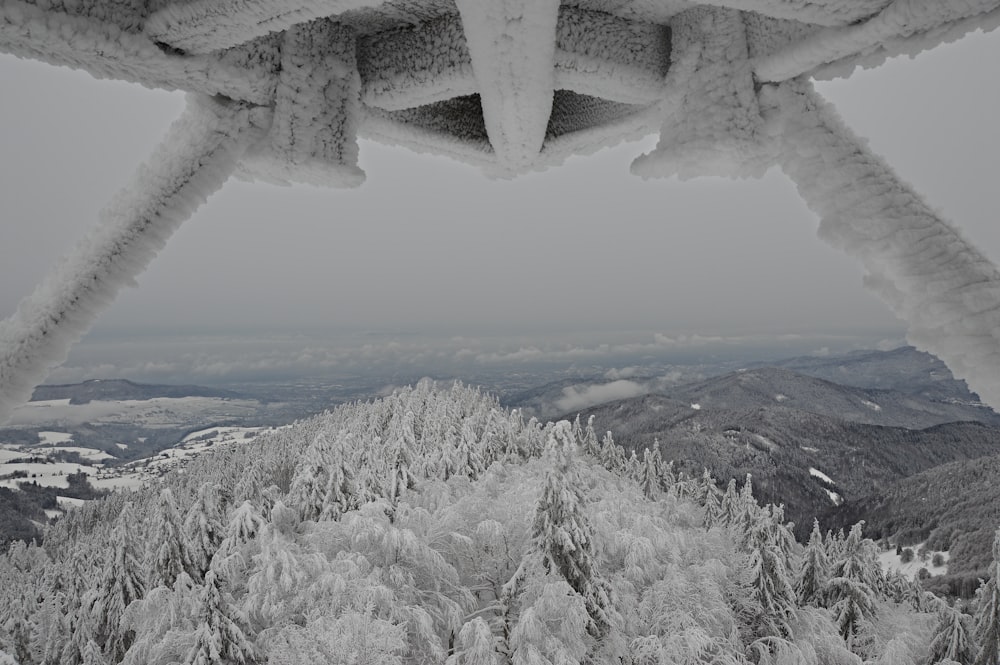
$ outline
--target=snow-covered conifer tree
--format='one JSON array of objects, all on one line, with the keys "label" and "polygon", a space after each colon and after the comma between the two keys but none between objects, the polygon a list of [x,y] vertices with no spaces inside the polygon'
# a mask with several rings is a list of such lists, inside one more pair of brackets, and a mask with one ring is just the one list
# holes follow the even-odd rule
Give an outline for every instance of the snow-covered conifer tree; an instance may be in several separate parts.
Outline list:
[{"label": "snow-covered conifer tree", "polygon": [[601,449],[593,424],[594,420],[594,415],[589,415],[587,423],[583,435],[582,448],[584,452],[595,457],[599,456]]},{"label": "snow-covered conifer tree", "polygon": [[82,649],[81,656],[80,665],[108,665],[108,662],[101,651],[99,646],[92,640],[88,640]]},{"label": "snow-covered conifer tree", "polygon": [[661,466],[662,462],[658,445],[652,451],[648,448],[644,449],[641,471],[641,477],[639,483],[644,495],[650,500],[654,500],[659,496],[661,489]]},{"label": "snow-covered conifer tree", "polygon": [[601,448],[600,457],[602,465],[609,471],[613,473],[623,473],[626,461],[622,447],[616,444],[613,439],[612,433],[608,430],[601,441]]},{"label": "snow-covered conifer tree", "polygon": [[722,497],[720,504],[720,510],[719,523],[724,526],[728,527],[734,524],[738,520],[740,506],[739,495],[736,479],[732,477],[727,484],[727,488]]},{"label": "snow-covered conifer tree", "polygon": [[642,476],[642,460],[639,458],[635,449],[633,449],[625,462],[624,468],[624,472],[626,476],[640,483]]},{"label": "snow-covered conifer tree", "polygon": [[863,652],[867,649],[877,608],[877,592],[881,571],[871,542],[863,539],[861,533],[863,523],[859,522],[851,530],[847,537],[837,549],[841,552],[840,558],[833,563],[825,594],[834,614],[839,633],[853,652]]},{"label": "snow-covered conifer tree", "polygon": [[801,566],[795,584],[795,588],[799,603],[803,605],[820,605],[823,600],[823,591],[827,580],[829,564],[826,554],[826,550],[820,529],[818,519],[814,519],[814,525],[809,540],[802,557]]},{"label": "snow-covered conifer tree", "polygon": [[111,562],[93,590],[91,608],[97,640],[109,660],[116,663],[121,660],[131,643],[134,636],[122,626],[122,617],[129,604],[143,597],[146,589],[135,536],[136,517],[130,502],[125,505],[116,522],[111,535]]},{"label": "snow-covered conifer tree", "polygon": [[322,512],[327,482],[327,476],[330,462],[328,458],[329,444],[324,434],[320,431],[305,450],[297,466],[290,490],[289,502],[299,510],[302,519],[316,521]]},{"label": "snow-covered conifer tree", "polygon": [[61,665],[61,658],[68,631],[67,620],[64,613],[67,600],[65,594],[60,591],[52,593],[43,600],[32,620],[31,650],[34,662],[40,665]]},{"label": "snow-covered conifer tree", "polygon": [[234,502],[241,503],[248,500],[259,504],[265,485],[264,481],[263,464],[259,458],[248,460],[248,464],[244,469],[238,480],[234,489],[233,496]]},{"label": "snow-covered conifer tree", "polygon": [[947,660],[970,664],[974,661],[979,650],[974,642],[972,617],[966,614],[956,607],[942,603],[939,612],[939,618],[930,647],[930,651],[927,662],[931,665],[935,665]]},{"label": "snow-covered conifer tree", "polygon": [[166,487],[161,490],[157,510],[155,514],[150,556],[150,586],[173,586],[174,582],[182,572],[193,573],[194,567],[180,517],[172,491]]},{"label": "snow-covered conifer tree", "polygon": [[355,481],[355,472],[350,463],[348,456],[349,447],[352,439],[350,433],[342,433],[338,438],[332,454],[331,464],[323,499],[323,506],[319,519],[338,519],[343,513],[357,508],[361,502]]},{"label": "snow-covered conifer tree", "polygon": [[497,643],[487,622],[482,617],[476,617],[464,624],[458,636],[455,653],[447,659],[445,665],[499,665],[503,662],[497,649]]},{"label": "snow-covered conifer tree", "polygon": [[600,575],[594,554],[593,531],[585,512],[585,501],[573,462],[577,445],[568,422],[563,420],[552,429],[548,445],[548,452],[552,460],[552,467],[546,475],[545,483],[536,511],[532,529],[533,547],[541,556],[541,564],[545,572],[557,574],[567,581],[572,589],[583,597],[590,620],[587,627],[588,632],[597,638],[604,635],[612,626],[611,587]]},{"label": "snow-covered conifer tree", "polygon": [[465,475],[472,479],[477,478],[486,468],[483,452],[472,421],[468,418],[463,421],[458,446],[455,452],[457,464],[456,473]]},{"label": "snow-covered conifer tree", "polygon": [[743,546],[746,553],[750,595],[760,607],[761,613],[756,626],[758,636],[791,637],[789,619],[795,615],[795,593],[790,575],[789,550],[794,539],[783,522],[783,510],[770,505],[767,511],[757,511],[758,516],[748,524]]},{"label": "snow-covered conifer tree", "polygon": [[191,577],[197,581],[202,579],[215,553],[225,534],[213,486],[206,482],[199,487],[197,498],[187,513],[184,525],[184,531],[189,547],[189,555],[192,567]]},{"label": "snow-covered conifer tree", "polygon": [[243,551],[246,544],[254,540],[266,523],[263,517],[252,502],[248,500],[242,503],[233,513],[226,528],[226,535],[212,559],[211,568],[230,582],[234,574],[244,570],[249,562],[247,554]]},{"label": "snow-covered conifer tree", "polygon": [[546,663],[572,665],[584,662],[587,646],[585,637],[593,626],[593,621],[585,606],[585,600],[566,583],[560,580],[543,585],[537,598],[522,613],[510,636],[511,665],[541,665]]},{"label": "snow-covered conifer tree", "polygon": [[684,476],[683,472],[679,477],[675,469],[674,461],[664,462],[661,455],[659,439],[654,440],[654,448],[660,472],[660,481],[662,489],[668,492],[672,492],[676,497],[681,488],[677,487]]},{"label": "snow-covered conifer tree", "polygon": [[996,665],[1000,660],[1000,587],[1000,528],[995,533],[993,545],[993,558],[989,570],[989,579],[983,584],[977,592],[977,610],[975,618],[975,636],[979,644],[980,649],[975,659],[975,665]]},{"label": "snow-covered conifer tree", "polygon": [[416,480],[411,471],[413,450],[406,445],[404,439],[389,440],[385,450],[386,472],[387,476],[384,482],[383,495],[389,502],[391,506],[395,506],[406,491],[416,486]]},{"label": "snow-covered conifer tree", "polygon": [[200,601],[200,609],[194,643],[184,661],[184,665],[247,665],[257,662],[256,650],[252,642],[234,620],[228,604],[223,597],[214,571],[209,571],[205,574],[204,585]]}]

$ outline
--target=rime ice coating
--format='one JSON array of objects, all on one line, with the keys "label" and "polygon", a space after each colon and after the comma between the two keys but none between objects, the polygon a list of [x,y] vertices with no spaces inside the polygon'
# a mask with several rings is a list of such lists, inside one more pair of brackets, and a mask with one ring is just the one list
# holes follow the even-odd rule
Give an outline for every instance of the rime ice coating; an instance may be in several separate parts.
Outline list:
[{"label": "rime ice coating", "polygon": [[[358,136],[466,161],[492,177],[509,177],[560,164],[568,158],[660,131],[657,149],[635,161],[633,170],[644,177],[757,176],[779,162],[822,218],[821,235],[865,261],[869,285],[912,324],[910,341],[937,354],[989,402],[1000,407],[997,270],[866,150],[812,94],[787,81],[797,78],[841,76],[899,53],[913,54],[977,29],[991,30],[1000,25],[1000,0],[371,0],[0,0],[0,52],[83,70],[95,76],[200,94],[122,199],[62,266],[0,326],[0,421],[58,363],[119,290],[142,270],[179,222],[232,173],[250,180],[353,188],[365,180],[358,164]],[[871,178],[872,188],[857,188],[853,174]],[[761,93],[771,114],[764,123]]]},{"label": "rime ice coating", "polygon": [[779,143],[778,160],[812,210],[820,216],[819,237],[860,260],[867,271],[864,284],[886,302],[895,314],[909,323],[908,342],[939,357],[987,403],[1000,406],[1000,271],[950,224],[939,216],[842,122],[832,107],[819,97],[805,81],[764,87],[761,99],[769,114],[772,133]]},{"label": "rime ice coating", "polygon": [[32,294],[23,300],[14,315],[0,323],[0,423],[6,419],[12,409],[28,400],[34,387],[43,381],[49,370],[65,361],[71,346],[86,332],[104,309],[108,308],[123,286],[132,285],[173,233],[229,177],[247,144],[260,133],[253,124],[260,112],[238,102],[221,103],[211,98],[190,96],[187,111],[172,126],[148,163],[139,169],[132,184],[120,193],[103,212],[100,223],[80,241],[72,256],[64,260]]}]

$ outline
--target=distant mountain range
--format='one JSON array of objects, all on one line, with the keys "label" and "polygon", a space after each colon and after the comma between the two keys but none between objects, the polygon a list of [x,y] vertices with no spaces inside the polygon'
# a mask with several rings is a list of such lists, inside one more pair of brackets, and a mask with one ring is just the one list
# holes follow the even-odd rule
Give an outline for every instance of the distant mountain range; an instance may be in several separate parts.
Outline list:
[{"label": "distant mountain range", "polygon": [[[935,549],[951,549],[953,574],[972,580],[988,557],[992,532],[1000,523],[1000,489],[992,484],[1000,474],[1000,416],[984,404],[936,358],[907,347],[887,352],[865,351],[834,357],[801,357],[760,364],[709,378],[711,367],[681,368],[667,376],[644,375],[634,368],[626,378],[568,379],[546,384],[506,399],[505,405],[548,415],[569,396],[634,395],[561,415],[567,419],[593,417],[599,433],[610,429],[619,445],[639,452],[658,443],[664,458],[693,474],[709,468],[721,481],[752,474],[758,500],[783,504],[801,539],[818,515],[824,528],[835,528],[866,519],[868,534],[911,545],[927,538]],[[239,393],[215,388],[137,384],[126,380],[92,380],[77,384],[39,387],[32,400],[68,400],[73,404],[118,400],[140,401],[166,397],[242,398]],[[129,441],[131,456],[148,447],[151,452],[174,442],[160,441],[160,429],[114,432],[114,440]],[[111,436],[110,429],[73,429],[76,446]],[[25,430],[26,440],[38,439],[34,430]]]},{"label": "distant mountain range", "polygon": [[[946,403],[953,400],[971,400],[978,403],[978,398],[969,391],[964,381],[955,379],[950,370],[937,358],[908,345],[889,351],[864,350],[836,356],[814,356],[798,357],[769,363],[765,365],[787,369],[806,375],[831,381],[840,385],[875,389],[892,390],[909,395],[919,395],[928,399]],[[758,367],[765,364],[759,363],[752,366]]]},{"label": "distant mountain range", "polygon": [[[871,534],[911,544],[931,536],[937,550],[954,546],[955,572],[970,575],[988,557],[993,530],[1000,525],[1000,491],[964,479],[981,477],[984,469],[995,469],[992,478],[1000,476],[1000,416],[982,404],[934,358],[910,349],[887,352],[871,352],[830,359],[794,359],[777,363],[780,367],[756,367],[588,408],[578,413],[583,423],[592,415],[598,432],[611,431],[617,443],[639,452],[658,444],[664,458],[693,474],[707,467],[720,480],[752,474],[758,500],[785,504],[787,517],[796,522],[796,534],[803,539],[818,515],[825,528],[844,526],[865,518]],[[794,371],[790,367],[834,377],[846,369],[856,383],[877,385],[848,386]]]},{"label": "distant mountain range", "polygon": [[613,374],[582,378],[564,379],[509,396],[504,401],[505,406],[520,408],[541,418],[550,419],[619,398],[629,398],[647,394],[673,398],[688,406],[693,403],[708,408],[738,409],[774,405],[790,406],[810,412],[862,423],[917,428],[958,421],[977,421],[1000,426],[1000,416],[982,402],[937,359],[912,347],[903,347],[890,351],[865,351],[827,357],[802,357],[750,364],[735,372],[721,372],[711,366],[680,366],[656,373],[633,367],[625,379]]},{"label": "distant mountain range", "polygon": [[191,385],[163,385],[141,384],[122,379],[92,379],[81,383],[60,385],[42,385],[35,389],[30,401],[41,401],[69,399],[71,404],[85,404],[95,401],[120,401],[129,400],[142,401],[159,398],[208,397],[226,399],[236,399],[242,396],[232,391]]},{"label": "distant mountain range", "polygon": [[831,417],[849,422],[919,429],[949,422],[974,421],[1000,426],[1000,415],[985,407],[967,391],[948,390],[949,399],[928,396],[918,391],[904,392],[897,389],[878,389],[847,386],[777,367],[765,367],[740,371],[668,390],[665,396],[689,405],[695,404],[704,409],[742,410],[775,406]]}]

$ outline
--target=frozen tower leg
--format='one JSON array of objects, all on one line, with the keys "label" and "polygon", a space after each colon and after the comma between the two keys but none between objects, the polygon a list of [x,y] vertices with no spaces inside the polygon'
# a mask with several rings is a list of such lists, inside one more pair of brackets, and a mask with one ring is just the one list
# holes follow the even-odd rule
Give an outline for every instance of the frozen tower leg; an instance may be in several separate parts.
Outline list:
[{"label": "frozen tower leg", "polygon": [[13,408],[28,401],[35,386],[42,382],[50,369],[64,362],[71,346],[88,330],[101,312],[110,306],[121,287],[134,282],[171,235],[230,176],[247,145],[261,135],[255,124],[257,110],[241,102],[224,103],[208,97],[191,95],[185,113],[172,126],[146,166],[140,168],[133,182],[103,211],[101,222],[79,242],[74,253],[61,262],[33,293],[22,301],[13,316],[0,323],[0,423],[7,421]]},{"label": "frozen tower leg", "polygon": [[276,90],[273,121],[266,140],[252,147],[241,162],[239,174],[280,183],[298,182],[330,187],[357,187],[364,181],[364,173],[357,165],[359,150],[357,139],[360,111],[360,78],[355,58],[356,40],[352,29],[327,19],[322,19],[294,26],[283,33],[280,68]]},{"label": "frozen tower leg", "polygon": [[671,64],[666,81],[667,96],[658,145],[655,150],[636,159],[632,166],[633,173],[645,177],[664,177],[677,176],[683,179],[709,175],[733,177],[760,177],[770,164],[761,156],[759,130],[761,122],[743,18],[738,10],[710,7],[697,7],[681,13],[672,23],[672,43]]},{"label": "frozen tower leg", "polygon": [[457,0],[468,46],[474,75],[480,95],[485,126],[501,170],[517,171],[532,163],[541,150],[551,113],[555,81],[554,66],[559,0]]},{"label": "frozen tower leg", "polygon": [[797,80],[761,89],[761,104],[772,136],[776,137],[778,162],[812,210],[820,217],[819,235],[830,244],[860,259],[866,270],[865,285],[882,298],[897,316],[909,323],[908,340],[916,347],[936,355],[988,403],[1000,407],[1000,273],[991,261],[966,240],[955,227],[940,217],[841,121],[832,107],[813,91],[810,82]]}]

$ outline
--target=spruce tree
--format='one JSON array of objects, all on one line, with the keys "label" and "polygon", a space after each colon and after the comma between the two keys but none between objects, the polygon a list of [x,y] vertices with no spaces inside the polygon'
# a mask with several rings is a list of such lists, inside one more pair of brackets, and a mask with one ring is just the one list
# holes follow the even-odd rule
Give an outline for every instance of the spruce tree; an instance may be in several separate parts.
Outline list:
[{"label": "spruce tree", "polygon": [[316,435],[301,457],[295,471],[290,490],[289,502],[298,509],[301,519],[305,521],[314,521],[318,519],[322,512],[329,465],[328,454],[329,445],[325,436],[322,432]]},{"label": "spruce tree", "polygon": [[748,524],[743,546],[746,553],[750,593],[762,611],[758,627],[759,636],[791,637],[789,620],[795,613],[795,593],[790,575],[789,552],[794,539],[783,522],[783,509],[769,506],[767,510],[758,510],[756,518]]},{"label": "spruce tree", "polygon": [[548,445],[552,466],[546,475],[544,488],[536,509],[532,530],[533,547],[541,556],[541,563],[545,572],[559,575],[583,598],[590,619],[587,629],[592,636],[600,637],[607,633],[612,624],[611,587],[599,574],[593,550],[593,531],[585,511],[585,502],[581,485],[573,464],[576,448],[572,426],[563,420],[552,429]]},{"label": "spruce tree", "polygon": [[184,661],[184,665],[247,665],[257,662],[256,651],[253,644],[233,619],[229,606],[223,598],[217,577],[213,570],[205,574],[203,589],[199,605],[198,626],[193,645]]},{"label": "spruce tree", "polygon": [[943,603],[939,612],[939,618],[929,650],[928,664],[933,665],[949,660],[968,665],[973,663],[979,650],[976,646],[974,640],[972,618],[957,608]]},{"label": "spruce tree", "polygon": [[612,434],[609,430],[601,440],[601,448],[600,457],[602,465],[609,471],[616,474],[620,474],[624,471],[625,463],[624,450],[614,442]]},{"label": "spruce tree", "polygon": [[455,653],[448,658],[444,665],[500,665],[502,661],[497,648],[497,643],[487,622],[482,617],[477,617],[464,624],[458,636]]},{"label": "spruce tree", "polygon": [[998,586],[1000,582],[1000,528],[995,533],[993,548],[993,559],[989,568],[989,578],[980,588],[977,592],[978,607],[975,619],[975,634],[980,648],[975,660],[975,665],[997,665],[1000,661],[1000,590]]},{"label": "spruce tree", "polygon": [[67,621],[64,611],[67,600],[63,592],[49,592],[48,597],[43,600],[38,610],[32,618],[32,625],[31,648],[34,662],[40,665],[61,665],[62,654],[67,636]]},{"label": "spruce tree", "polygon": [[[848,536],[840,541],[835,550],[841,554],[831,567],[831,577],[827,583],[825,593],[833,611],[839,633],[853,652],[864,651],[876,612],[877,591],[881,573],[871,542],[861,538],[862,521],[851,528]],[[831,545],[829,535],[827,545]]]},{"label": "spruce tree", "polygon": [[661,489],[660,468],[662,461],[659,454],[659,448],[656,447],[653,452],[648,448],[644,449],[641,473],[640,486],[646,499],[654,500],[659,496]]},{"label": "spruce tree", "polygon": [[720,502],[720,508],[719,523],[723,526],[728,527],[733,525],[738,519],[740,506],[739,493],[737,489],[737,483],[735,478],[731,478],[728,483],[725,491]]},{"label": "spruce tree", "polygon": [[111,561],[94,590],[92,608],[96,637],[105,654],[111,662],[116,663],[120,661],[131,644],[133,635],[123,627],[121,619],[130,603],[143,597],[145,590],[145,583],[137,552],[138,548],[134,538],[136,519],[131,503],[126,503],[113,528],[111,539]]},{"label": "spruce tree", "polygon": [[105,658],[98,645],[92,640],[88,640],[82,649],[80,661],[81,665],[108,665],[108,662]]},{"label": "spruce tree", "polygon": [[[359,507],[361,502],[355,480],[355,472],[348,461],[348,449],[345,439],[341,436],[334,451],[331,467],[324,495],[320,519],[329,520],[339,519],[344,513]],[[346,441],[350,441],[349,434]]]},{"label": "spruce tree", "polygon": [[583,438],[582,447],[585,453],[595,457],[599,456],[601,448],[593,425],[594,419],[594,415],[589,415]]},{"label": "spruce tree", "polygon": [[169,488],[163,488],[160,493],[153,531],[150,567],[150,587],[162,585],[171,588],[181,572],[193,573],[194,567],[190,557],[187,541],[173,494]]},{"label": "spruce tree", "polygon": [[799,603],[803,605],[821,605],[823,601],[823,591],[827,580],[829,565],[821,531],[820,531],[818,519],[814,519],[814,525],[807,545],[803,554],[801,567],[796,580],[795,588]]},{"label": "spruce tree", "polygon": [[189,548],[189,553],[192,569],[189,573],[194,581],[200,581],[209,567],[212,559],[225,534],[214,489],[208,482],[200,486],[196,500],[187,513],[184,525],[184,532]]}]

